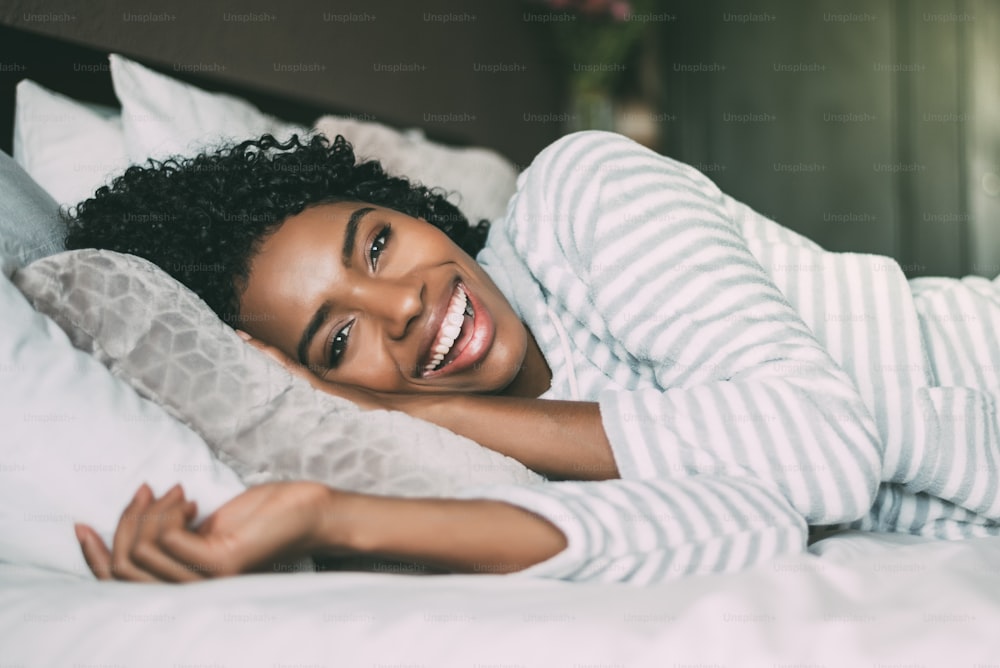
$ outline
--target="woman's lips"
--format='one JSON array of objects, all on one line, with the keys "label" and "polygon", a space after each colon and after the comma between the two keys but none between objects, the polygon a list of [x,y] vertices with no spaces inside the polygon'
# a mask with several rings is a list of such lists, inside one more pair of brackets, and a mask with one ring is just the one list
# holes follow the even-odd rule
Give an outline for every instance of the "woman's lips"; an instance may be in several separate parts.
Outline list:
[{"label": "woman's lips", "polygon": [[465,370],[480,362],[486,355],[493,341],[495,334],[495,326],[492,316],[485,307],[464,283],[460,284],[472,306],[474,316],[465,315],[461,332],[444,360],[444,365],[437,369],[423,374],[423,378],[436,378]]}]

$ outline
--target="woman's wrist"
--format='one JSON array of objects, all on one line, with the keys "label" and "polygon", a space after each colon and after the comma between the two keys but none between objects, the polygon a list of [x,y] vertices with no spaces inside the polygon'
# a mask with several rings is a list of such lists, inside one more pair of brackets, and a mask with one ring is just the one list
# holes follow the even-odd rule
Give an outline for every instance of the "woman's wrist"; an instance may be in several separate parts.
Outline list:
[{"label": "woman's wrist", "polygon": [[460,419],[463,413],[459,404],[467,395],[459,393],[412,393],[408,394],[385,394],[381,395],[385,402],[387,410],[403,412],[412,417],[423,420],[454,431],[451,424],[450,419]]},{"label": "woman's wrist", "polygon": [[317,517],[309,544],[310,553],[334,556],[361,553],[363,533],[359,530],[371,521],[371,500],[377,497],[327,487],[324,494],[317,502]]},{"label": "woman's wrist", "polygon": [[560,530],[548,521],[531,512],[503,502],[490,500],[416,499],[367,495],[330,489],[327,499],[323,502],[311,553],[329,556],[370,555],[406,561],[449,571],[498,573],[519,570],[555,555],[566,547],[566,539]]},{"label": "woman's wrist", "polygon": [[599,405],[595,402],[575,402],[475,394],[450,393],[446,394],[399,395],[400,403],[394,408],[457,433],[501,454],[514,458],[529,468],[554,479],[602,480],[618,478],[619,474],[612,449],[603,427]]}]

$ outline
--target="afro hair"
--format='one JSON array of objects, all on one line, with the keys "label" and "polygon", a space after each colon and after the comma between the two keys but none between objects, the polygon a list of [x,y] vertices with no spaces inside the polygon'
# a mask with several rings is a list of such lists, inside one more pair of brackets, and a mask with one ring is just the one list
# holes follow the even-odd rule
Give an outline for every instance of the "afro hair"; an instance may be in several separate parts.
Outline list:
[{"label": "afro hair", "polygon": [[247,280],[250,264],[262,241],[288,218],[318,204],[348,201],[370,203],[424,219],[438,228],[473,258],[484,245],[489,226],[486,220],[474,226],[441,193],[403,178],[386,174],[378,160],[357,162],[351,145],[339,134],[332,143],[320,134],[303,141],[296,135],[283,144],[270,135],[191,157],[149,161],[140,166],[133,166],[67,213],[67,249],[96,248],[136,255],[151,261],[196,293],[228,324],[236,326],[240,319],[240,287]]}]

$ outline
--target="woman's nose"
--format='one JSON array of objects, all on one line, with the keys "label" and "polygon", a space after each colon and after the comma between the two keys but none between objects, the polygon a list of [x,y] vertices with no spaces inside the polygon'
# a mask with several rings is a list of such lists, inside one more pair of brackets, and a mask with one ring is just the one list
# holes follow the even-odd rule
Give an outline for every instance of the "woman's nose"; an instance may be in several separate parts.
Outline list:
[{"label": "woman's nose", "polygon": [[363,298],[363,309],[369,316],[381,320],[392,339],[400,339],[406,336],[411,325],[424,310],[424,284],[419,280],[403,278],[396,280],[377,280],[366,286]]}]

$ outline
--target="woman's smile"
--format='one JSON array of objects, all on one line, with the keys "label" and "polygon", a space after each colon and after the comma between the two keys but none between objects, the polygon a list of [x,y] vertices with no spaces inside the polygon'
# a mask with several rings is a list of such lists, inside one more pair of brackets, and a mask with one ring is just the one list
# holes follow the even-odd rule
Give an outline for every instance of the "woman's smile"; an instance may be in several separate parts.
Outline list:
[{"label": "woman's smile", "polygon": [[471,290],[459,281],[450,296],[443,315],[431,319],[430,343],[420,359],[418,369],[422,378],[437,377],[459,372],[479,364],[489,351],[495,337],[495,326],[491,315],[486,307],[473,295]]}]

